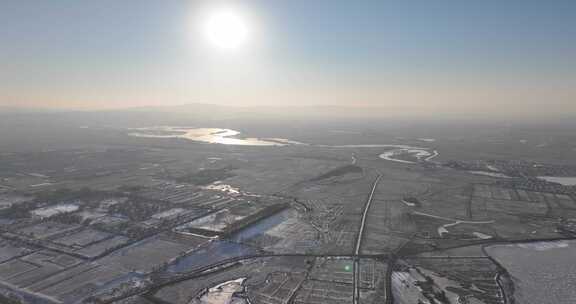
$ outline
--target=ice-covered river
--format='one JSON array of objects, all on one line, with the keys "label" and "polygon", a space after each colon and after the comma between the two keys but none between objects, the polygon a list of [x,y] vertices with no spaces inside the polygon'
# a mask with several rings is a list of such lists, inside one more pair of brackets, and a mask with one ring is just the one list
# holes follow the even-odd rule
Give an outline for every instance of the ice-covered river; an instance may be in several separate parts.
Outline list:
[{"label": "ice-covered river", "polygon": [[239,138],[240,132],[235,130],[216,128],[198,128],[176,127],[166,126],[164,127],[155,127],[131,129],[129,136],[155,138],[181,138],[201,142],[218,144],[233,145],[258,146],[282,146],[290,144],[300,144],[300,143],[280,138]]},{"label": "ice-covered river", "polygon": [[229,129],[217,128],[198,128],[184,127],[161,126],[157,127],[150,127],[130,129],[128,135],[136,137],[157,138],[181,138],[193,141],[217,144],[251,146],[275,146],[304,145],[317,147],[336,148],[383,148],[387,150],[378,156],[385,160],[403,163],[415,163],[429,161],[438,155],[437,151],[429,148],[404,145],[384,144],[366,144],[344,145],[321,145],[304,143],[282,138],[267,138],[241,137],[239,131]]}]

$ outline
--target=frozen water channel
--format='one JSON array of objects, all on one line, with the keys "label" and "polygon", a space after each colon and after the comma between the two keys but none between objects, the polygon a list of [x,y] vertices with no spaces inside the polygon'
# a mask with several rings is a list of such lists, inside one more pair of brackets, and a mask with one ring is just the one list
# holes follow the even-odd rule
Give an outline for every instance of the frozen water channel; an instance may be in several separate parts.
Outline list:
[{"label": "frozen water channel", "polygon": [[576,303],[576,265],[573,260],[576,255],[576,241],[569,241],[541,242],[488,246],[485,251],[503,266],[509,273],[515,286],[514,296],[516,303],[529,304],[571,304]]}]

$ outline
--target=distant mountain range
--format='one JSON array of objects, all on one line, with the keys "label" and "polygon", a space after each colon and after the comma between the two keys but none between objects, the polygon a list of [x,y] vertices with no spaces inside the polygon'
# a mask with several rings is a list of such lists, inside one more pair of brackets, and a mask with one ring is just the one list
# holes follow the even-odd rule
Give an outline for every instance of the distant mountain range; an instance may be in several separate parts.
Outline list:
[{"label": "distant mountain range", "polygon": [[486,115],[482,113],[460,113],[446,109],[414,111],[415,110],[395,107],[375,106],[350,106],[328,105],[293,106],[235,106],[200,103],[189,103],[191,104],[156,106],[148,106],[98,110],[51,108],[35,108],[11,106],[0,106],[0,114],[11,113],[27,113],[46,114],[53,113],[65,115],[70,114],[80,117],[98,118],[102,117],[134,119],[158,118],[162,116],[167,118],[213,120],[247,119],[257,121],[279,120],[348,119],[393,120],[411,120],[436,121],[440,120],[461,121],[519,121],[526,120],[532,122],[546,122],[552,120],[556,122],[570,122],[575,120],[574,115],[547,115],[527,117],[516,117],[503,114]]}]

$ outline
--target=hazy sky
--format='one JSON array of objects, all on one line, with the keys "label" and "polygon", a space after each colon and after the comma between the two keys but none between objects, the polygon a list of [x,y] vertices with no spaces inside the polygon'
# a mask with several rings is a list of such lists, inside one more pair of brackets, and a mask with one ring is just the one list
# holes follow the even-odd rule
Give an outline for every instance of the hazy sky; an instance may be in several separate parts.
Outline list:
[{"label": "hazy sky", "polygon": [[[98,108],[193,103],[211,103],[231,105],[373,105],[409,111],[483,111],[488,115],[496,111],[515,113],[576,112],[576,0],[453,0],[390,1],[384,0],[247,0],[243,1],[139,0],[0,0],[0,105],[23,106]],[[222,50],[210,44],[200,31],[205,15],[217,7],[233,8],[247,24],[250,34],[245,44],[237,50]]]}]

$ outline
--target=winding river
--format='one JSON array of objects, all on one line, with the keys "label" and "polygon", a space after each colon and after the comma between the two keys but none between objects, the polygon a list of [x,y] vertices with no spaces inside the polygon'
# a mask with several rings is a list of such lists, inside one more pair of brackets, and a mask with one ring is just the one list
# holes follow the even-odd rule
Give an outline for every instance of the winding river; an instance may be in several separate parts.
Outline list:
[{"label": "winding river", "polygon": [[345,145],[321,145],[309,144],[282,138],[265,138],[241,137],[240,132],[232,129],[214,128],[198,128],[184,127],[161,126],[157,127],[136,128],[130,129],[128,135],[135,137],[158,138],[180,138],[198,142],[229,145],[256,146],[277,146],[304,145],[316,147],[337,148],[384,148],[388,150],[379,155],[379,158],[390,161],[411,164],[422,162],[430,162],[434,157],[438,156],[438,152],[429,148],[404,145],[384,144],[367,144]]}]

